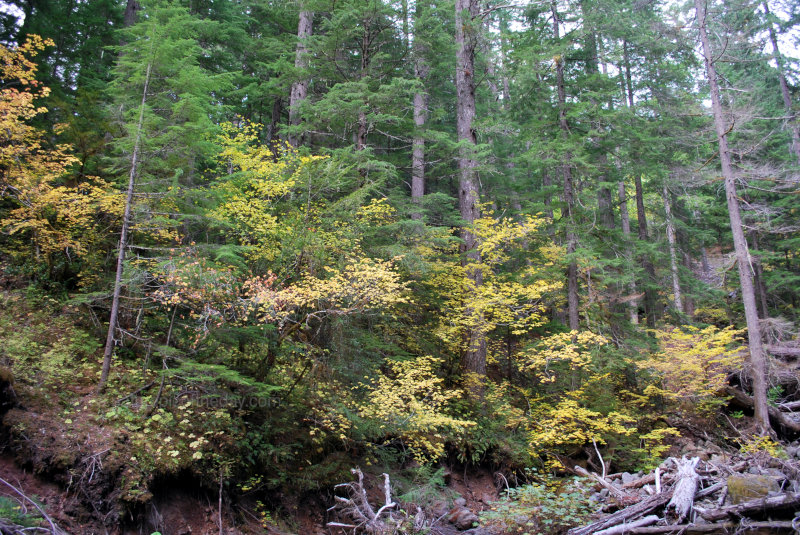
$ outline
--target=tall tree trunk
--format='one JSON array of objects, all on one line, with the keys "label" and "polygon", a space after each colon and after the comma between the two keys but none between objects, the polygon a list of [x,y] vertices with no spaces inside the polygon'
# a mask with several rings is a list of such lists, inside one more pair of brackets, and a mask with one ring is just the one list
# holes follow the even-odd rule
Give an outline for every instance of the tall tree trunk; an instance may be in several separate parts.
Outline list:
[{"label": "tall tree trunk", "polygon": [[725,124],[725,118],[720,98],[720,91],[715,66],[713,61],[714,55],[707,33],[707,16],[705,0],[695,0],[696,15],[703,51],[703,57],[708,79],[713,114],[719,149],[720,160],[737,263],[748,334],[754,403],[754,417],[760,432],[765,434],[771,431],[768,412],[766,381],[766,354],[763,348],[757,310],[749,252],[743,229],[739,203],[736,190],[735,177],[727,140],[728,125]]},{"label": "tall tree trunk", "polygon": [[[655,328],[656,318],[656,301],[652,286],[655,279],[655,269],[647,253],[641,255],[641,263],[645,273],[644,302],[647,326],[651,328]],[[647,223],[644,202],[642,181],[641,176],[637,173],[634,178],[635,186],[635,193],[637,209],[637,215],[638,239],[644,242],[648,241]]]},{"label": "tall tree trunk", "polygon": [[127,0],[126,7],[124,13],[123,21],[124,27],[129,27],[136,23],[137,19],[137,13],[142,9],[140,3],[136,0]]},{"label": "tall tree trunk", "polygon": [[[618,181],[618,192],[622,230],[626,243],[626,263],[631,271],[633,257],[630,245],[630,237],[631,233],[630,220],[627,204],[627,195],[624,180]],[[632,273],[629,289],[630,295],[628,302],[629,304],[629,316],[631,323],[638,324],[638,298],[635,297],[637,290],[635,278]]]},{"label": "tall tree trunk", "polygon": [[[417,0],[416,4],[414,30],[416,35],[413,44],[415,76],[421,87],[420,91],[415,92],[413,100],[415,131],[412,148],[412,168],[411,197],[414,204],[420,205],[425,189],[425,141],[423,130],[428,114],[427,110],[428,96],[425,85],[430,69],[424,57],[426,51],[418,37],[420,31],[421,21],[427,6],[426,0]],[[412,219],[419,220],[422,216],[420,212],[415,210],[411,215]]]},{"label": "tall tree trunk", "polygon": [[784,71],[784,62],[778,46],[777,36],[773,25],[770,19],[770,11],[766,0],[762,3],[768,23],[769,33],[777,68],[780,86],[785,109],[789,117],[788,122],[790,126],[792,137],[791,151],[800,163],[800,127],[794,116],[791,97]]},{"label": "tall tree trunk", "polygon": [[[567,222],[567,255],[573,255],[577,248],[577,236],[575,232],[574,217],[575,196],[573,179],[571,169],[571,153],[567,152],[564,156],[564,160],[562,165],[564,205],[563,216]],[[578,330],[580,325],[579,316],[578,276],[577,264],[574,260],[570,260],[567,267],[567,283],[568,323],[571,330]],[[566,98],[564,78],[564,67],[563,58],[559,57],[556,60],[557,89],[559,124],[562,139],[566,141],[569,131],[566,114]],[[560,22],[556,2],[551,2],[554,36],[557,42],[560,38]]]},{"label": "tall tree trunk", "polygon": [[110,371],[119,313],[119,307],[126,250],[128,245],[129,232],[139,153],[144,114],[152,67],[152,61],[147,64],[144,84],[131,161],[131,165],[119,245],[114,287],[112,297],[112,303],[100,381],[97,389],[102,392],[105,388]]},{"label": "tall tree trunk", "polygon": [[665,212],[666,229],[669,253],[673,292],[674,307],[676,311],[683,312],[683,303],[679,277],[676,244],[676,238],[669,193],[665,183],[663,186],[663,200]]},{"label": "tall tree trunk", "polygon": [[[307,68],[307,40],[312,35],[313,21],[313,11],[301,10],[299,16],[297,35],[297,40],[295,59],[295,69],[300,70]],[[301,118],[298,107],[307,98],[308,86],[308,80],[303,73],[303,78],[294,82],[291,87],[289,109],[289,119],[290,125],[295,127],[300,124]],[[288,136],[288,141],[292,146],[297,147],[302,141],[302,136],[295,133]]]},{"label": "tall tree trunk", "polygon": [[[644,286],[644,307],[647,326],[654,329],[656,320],[656,301],[652,285],[655,280],[655,269],[647,254],[642,254],[639,259],[645,274]],[[637,172],[634,176],[635,196],[637,211],[637,236],[640,241],[648,241],[647,224],[641,175]],[[628,106],[632,110],[635,104],[628,45],[627,41],[623,41],[623,65]]]},{"label": "tall tree trunk", "polygon": [[[461,217],[469,226],[480,217],[479,204],[479,186],[476,168],[478,164],[475,158],[476,134],[472,126],[475,115],[475,100],[474,59],[479,21],[475,20],[480,6],[480,0],[455,0],[456,77],[457,103],[457,135],[461,146],[458,157],[459,179],[459,206]],[[463,357],[462,366],[465,371],[485,375],[486,371],[486,341],[482,326],[483,316],[475,317],[476,325],[470,329],[468,345]],[[462,231],[463,243],[462,247],[468,267],[467,274],[473,289],[482,285],[482,272],[479,265],[481,260],[477,245],[477,238],[469,227],[465,227]]]}]

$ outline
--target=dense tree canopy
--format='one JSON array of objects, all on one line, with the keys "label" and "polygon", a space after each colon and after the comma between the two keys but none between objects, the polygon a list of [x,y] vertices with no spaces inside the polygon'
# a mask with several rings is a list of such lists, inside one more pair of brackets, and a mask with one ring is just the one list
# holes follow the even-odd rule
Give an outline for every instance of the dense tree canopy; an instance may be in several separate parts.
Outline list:
[{"label": "dense tree canopy", "polygon": [[[214,2],[201,0],[8,1],[0,51],[0,276],[9,286],[31,287],[81,309],[92,337],[106,341],[101,386],[107,388],[108,421],[131,432],[144,479],[161,470],[189,469],[207,479],[263,474],[266,487],[330,485],[343,473],[338,451],[381,462],[434,463],[445,455],[469,463],[493,462],[515,470],[587,451],[621,467],[634,466],[676,430],[660,416],[673,410],[712,420],[725,405],[726,386],[754,395],[754,430],[775,437],[788,431],[768,419],[767,403],[800,395],[775,372],[774,360],[796,335],[800,258],[797,97],[795,8],[770,1],[629,2],[618,0],[499,2],[492,0],[331,0]],[[158,427],[163,435],[191,430],[199,438],[156,450],[145,435]],[[189,414],[188,402],[212,395],[229,402],[207,419]],[[285,410],[236,410],[235,397],[276,399]]]}]

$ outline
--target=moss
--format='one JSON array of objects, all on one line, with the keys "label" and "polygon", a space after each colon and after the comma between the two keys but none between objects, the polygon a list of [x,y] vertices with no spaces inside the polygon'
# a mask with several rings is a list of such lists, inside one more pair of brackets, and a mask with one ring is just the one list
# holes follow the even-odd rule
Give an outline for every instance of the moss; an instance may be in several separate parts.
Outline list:
[{"label": "moss", "polygon": [[771,492],[776,492],[780,490],[779,486],[775,480],[766,476],[745,474],[741,475],[730,476],[727,481],[728,494],[733,504],[737,504],[754,499],[766,497]]}]

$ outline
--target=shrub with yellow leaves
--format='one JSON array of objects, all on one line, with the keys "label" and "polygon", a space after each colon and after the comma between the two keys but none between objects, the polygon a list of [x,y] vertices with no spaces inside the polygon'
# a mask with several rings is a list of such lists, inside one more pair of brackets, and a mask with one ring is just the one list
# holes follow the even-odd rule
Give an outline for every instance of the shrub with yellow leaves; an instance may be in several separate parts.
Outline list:
[{"label": "shrub with yellow leaves", "polygon": [[701,329],[690,326],[655,332],[661,344],[661,351],[639,364],[640,368],[647,369],[655,372],[660,380],[660,385],[652,385],[645,389],[645,394],[662,397],[688,411],[705,415],[713,411],[726,401],[719,395],[727,383],[728,375],[741,367],[744,361],[744,348],[742,344],[742,336],[745,331],[729,327],[722,329],[712,326]]},{"label": "shrub with yellow leaves", "polygon": [[420,463],[430,462],[442,456],[447,438],[455,436],[474,426],[475,422],[455,417],[448,413],[448,403],[459,396],[461,392],[445,390],[442,378],[436,376],[434,369],[439,365],[440,360],[426,355],[409,361],[388,363],[389,372],[380,374],[374,383],[361,385],[368,393],[357,406],[360,417],[379,421],[387,439],[398,438],[411,449],[414,456]]}]

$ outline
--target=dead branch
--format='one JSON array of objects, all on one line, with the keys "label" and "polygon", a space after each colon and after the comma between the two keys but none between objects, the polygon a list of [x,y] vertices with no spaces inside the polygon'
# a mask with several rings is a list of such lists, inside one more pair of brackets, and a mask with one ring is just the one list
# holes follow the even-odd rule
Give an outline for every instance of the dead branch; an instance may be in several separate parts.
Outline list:
[{"label": "dead branch", "polygon": [[730,522],[707,524],[679,524],[663,526],[655,526],[634,528],[626,532],[634,535],[680,533],[739,533],[749,531],[755,531],[764,529],[771,530],[786,530],[793,529],[792,522],[778,521],[771,521],[769,522],[760,522],[738,523]]},{"label": "dead branch", "polygon": [[656,509],[667,503],[672,498],[672,491],[669,490],[665,492],[651,496],[634,505],[618,511],[603,519],[582,527],[573,528],[568,531],[568,535],[588,535],[600,530],[615,526],[623,522],[635,519]]},{"label": "dead branch", "polygon": [[1,478],[0,479],[0,483],[5,485],[24,500],[32,504],[34,507],[48,523],[50,527],[50,533],[53,535],[68,535],[65,531],[61,530],[54,522],[50,516],[33,500],[26,495],[19,489],[13,485]]},{"label": "dead branch", "polygon": [[748,501],[740,504],[723,507],[711,510],[705,510],[699,507],[695,507],[695,510],[704,518],[709,521],[716,521],[721,520],[733,515],[739,516],[751,513],[758,513],[795,507],[800,504],[800,493],[790,493]]},{"label": "dead branch", "polygon": [[574,469],[575,473],[581,476],[589,478],[597,481],[600,485],[609,490],[610,493],[616,497],[622,498],[628,495],[625,492],[596,474],[589,472],[583,468],[579,466],[575,466]]},{"label": "dead branch", "polygon": [[649,526],[647,525],[653,524],[659,521],[659,517],[656,515],[651,515],[629,523],[624,523],[614,527],[595,532],[595,535],[619,535],[632,532],[630,530],[640,527]]},{"label": "dead branch", "polygon": [[[776,407],[770,405],[768,408],[769,419],[786,429],[800,433],[800,423],[794,421]],[[726,394],[732,396],[736,403],[747,408],[754,408],[754,403],[752,398],[741,390],[728,385],[725,389]]]}]

